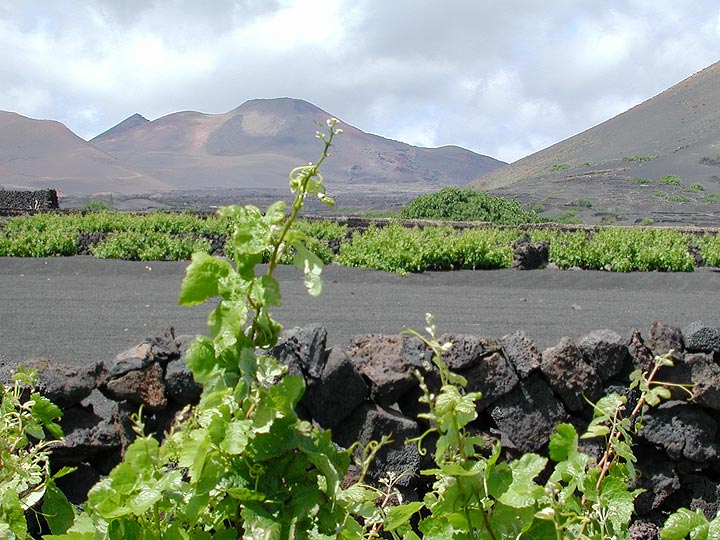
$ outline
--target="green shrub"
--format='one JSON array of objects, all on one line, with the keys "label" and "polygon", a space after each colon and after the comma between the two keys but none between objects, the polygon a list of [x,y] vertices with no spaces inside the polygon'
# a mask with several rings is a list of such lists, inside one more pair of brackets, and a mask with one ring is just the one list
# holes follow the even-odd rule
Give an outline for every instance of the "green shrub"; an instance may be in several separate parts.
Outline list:
[{"label": "green shrub", "polygon": [[664,185],[675,186],[677,186],[681,184],[681,178],[676,175],[665,175],[660,179],[660,183]]},{"label": "green shrub", "polygon": [[647,185],[651,183],[652,181],[648,178],[640,177],[636,177],[638,178],[633,178],[631,181],[632,184],[639,185]]},{"label": "green shrub", "polygon": [[550,172],[556,172],[570,168],[570,165],[566,163],[557,163],[550,166],[549,169]]},{"label": "green shrub", "polygon": [[467,188],[449,187],[436,193],[419,196],[401,210],[401,217],[405,219],[420,219],[466,221],[482,221],[498,224],[513,225],[538,222],[542,220],[533,212],[525,210],[518,201],[501,197],[492,196],[482,191]]},{"label": "green shrub", "polygon": [[512,262],[512,252],[511,243],[518,235],[518,231],[502,231],[495,229],[473,229],[459,233],[448,227],[407,228],[395,223],[382,228],[373,225],[364,233],[355,233],[351,243],[341,245],[336,262],[346,266],[363,267],[399,273],[420,272],[427,270],[498,268],[508,267]]},{"label": "green shrub", "polygon": [[691,199],[685,196],[677,194],[671,194],[666,197],[666,200],[670,202],[683,203],[690,202]]},{"label": "green shrub", "polygon": [[590,208],[592,207],[592,203],[587,199],[580,199],[573,204],[577,206],[585,208]]},{"label": "green shrub", "polygon": [[192,237],[174,237],[164,233],[155,232],[143,233],[132,231],[125,231],[111,234],[92,248],[91,253],[98,258],[150,261],[154,260],[167,261],[188,260],[195,251],[209,252],[210,246],[206,241],[196,239]]},{"label": "green shrub", "polygon": [[582,219],[578,218],[575,210],[566,210],[558,213],[556,216],[549,218],[549,221],[556,223],[563,224],[582,224]]},{"label": "green shrub", "polygon": [[92,212],[105,211],[110,210],[110,206],[106,202],[99,200],[92,200],[83,205],[82,210]]},{"label": "green shrub", "polygon": [[705,195],[705,196],[702,200],[704,203],[709,204],[716,204],[720,203],[720,194],[716,193],[709,193]]},{"label": "green shrub", "polygon": [[77,234],[49,230],[41,232],[25,231],[26,230],[7,236],[0,235],[0,256],[25,257],[40,257],[69,256],[77,254]]},{"label": "green shrub", "polygon": [[700,254],[706,265],[714,267],[720,267],[720,235],[716,234],[706,234],[698,239],[698,245],[700,249]]},{"label": "green shrub", "polygon": [[685,192],[696,193],[703,192],[705,189],[703,185],[698,182],[694,182],[688,186],[684,187],[682,191]]}]

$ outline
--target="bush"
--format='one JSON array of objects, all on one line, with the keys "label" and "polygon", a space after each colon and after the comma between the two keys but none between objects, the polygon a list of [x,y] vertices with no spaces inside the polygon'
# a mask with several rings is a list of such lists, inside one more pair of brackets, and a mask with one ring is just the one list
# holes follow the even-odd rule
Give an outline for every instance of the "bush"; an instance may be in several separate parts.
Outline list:
[{"label": "bush", "polygon": [[406,228],[396,223],[383,228],[372,226],[363,233],[354,233],[352,243],[342,245],[336,261],[347,266],[364,267],[400,273],[455,269],[505,268],[511,266],[513,253],[510,243],[520,235],[517,231],[502,231],[495,229],[474,229],[459,233],[448,227]]},{"label": "bush", "polygon": [[664,185],[676,186],[681,184],[681,179],[676,175],[665,175],[667,176],[663,176],[660,180],[660,183]]},{"label": "bush", "polygon": [[633,178],[631,181],[632,184],[639,185],[647,185],[651,183],[652,181],[648,178],[640,177],[636,177],[638,178]]},{"label": "bush", "polygon": [[112,234],[91,248],[91,253],[98,258],[150,261],[155,260],[175,261],[180,260],[189,260],[192,254],[197,251],[208,253],[210,249],[208,242],[191,237],[173,237],[163,233],[140,233],[132,231],[126,231]]},{"label": "bush", "polygon": [[526,223],[533,223],[543,221],[533,212],[525,210],[518,201],[501,197],[492,196],[482,191],[466,188],[450,187],[433,194],[419,196],[400,212],[403,219],[421,219],[467,221],[483,221],[497,224],[514,225]]},{"label": "bush", "polygon": [[551,172],[555,172],[567,169],[571,166],[570,165],[566,163],[557,163],[550,166],[549,171]]},{"label": "bush", "polygon": [[700,254],[706,265],[714,267],[720,267],[720,235],[716,234],[706,234],[706,235],[698,239],[698,245],[700,249]]}]

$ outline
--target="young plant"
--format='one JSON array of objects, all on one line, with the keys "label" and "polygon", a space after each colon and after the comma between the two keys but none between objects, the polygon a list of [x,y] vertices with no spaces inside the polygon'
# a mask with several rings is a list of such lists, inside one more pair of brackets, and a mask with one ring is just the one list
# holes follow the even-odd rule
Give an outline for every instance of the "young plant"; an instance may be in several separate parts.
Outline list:
[{"label": "young plant", "polygon": [[70,471],[64,468],[53,476],[50,471],[50,456],[52,448],[60,443],[63,433],[57,422],[63,413],[58,407],[32,389],[37,381],[37,373],[25,370],[21,366],[14,375],[14,384],[0,387],[0,538],[23,540],[29,537],[26,515],[42,516],[52,531],[64,531],[73,520],[73,511],[66,498],[55,485],[54,480]]},{"label": "young plant", "polygon": [[[307,196],[314,195],[329,205],[319,168],[328,155],[334,137],[340,133],[336,120],[328,121],[326,131],[316,134],[325,145],[318,163],[295,168],[290,175],[290,186],[295,196],[288,216],[283,201],[271,205],[264,214],[254,206],[222,208],[220,213],[234,223],[226,249],[230,261],[199,252],[194,255],[183,282],[179,300],[182,305],[194,305],[220,297],[208,319],[210,337],[199,337],[187,350],[186,363],[204,389],[198,405],[179,418],[163,444],[144,434],[140,415],[136,420],[137,439],[131,444],[122,463],[90,490],[84,513],[65,535],[50,536],[50,540],[135,538],[145,540],[267,538],[356,538],[361,528],[350,515],[340,494],[340,483],[349,465],[350,452],[338,450],[327,433],[298,418],[294,410],[304,390],[303,377],[286,375],[284,366],[261,352],[276,345],[281,325],[270,316],[269,308],[280,304],[279,285],[273,274],[284,253],[293,247],[295,265],[303,271],[310,295],[320,294],[322,262],[304,246],[304,235],[292,226]],[[266,251],[271,253],[264,274],[255,275]]]}]

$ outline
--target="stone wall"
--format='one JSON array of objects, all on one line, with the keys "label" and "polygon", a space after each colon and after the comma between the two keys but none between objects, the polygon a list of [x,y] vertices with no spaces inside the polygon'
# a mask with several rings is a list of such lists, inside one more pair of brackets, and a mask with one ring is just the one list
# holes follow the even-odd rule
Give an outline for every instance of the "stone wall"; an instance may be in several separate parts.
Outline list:
[{"label": "stone wall", "polygon": [[51,210],[59,208],[58,196],[56,191],[51,189],[34,191],[17,191],[0,189],[0,215],[13,215],[29,211],[42,210]]},{"label": "stone wall", "polygon": [[[680,389],[668,401],[647,414],[635,448],[640,472],[638,486],[646,490],[635,503],[638,515],[658,521],[663,513],[681,506],[703,509],[710,519],[716,515],[720,499],[720,450],[718,432],[720,417],[720,329],[695,323],[682,330],[657,321],[643,334],[634,329],[627,338],[606,330],[595,331],[576,341],[565,338],[556,346],[541,352],[522,330],[500,338],[445,334],[440,340],[454,343],[444,357],[449,368],[467,378],[468,390],[483,392],[473,430],[491,442],[499,439],[508,458],[527,452],[546,452],[549,437],[559,422],[572,422],[581,433],[593,415],[589,402],[613,391],[634,398],[627,384],[630,371],[651,366],[654,356],[674,349],[675,367],[662,369],[660,380],[694,384],[692,403]],[[418,417],[420,388],[414,372],[420,370],[431,390],[439,385],[437,373],[431,362],[431,352],[420,339],[404,335],[369,335],[356,337],[343,348],[326,349],[327,335],[322,326],[288,329],[271,353],[289,368],[287,372],[305,377],[307,390],[299,406],[299,415],[332,431],[335,442],[345,448],[357,440],[364,443],[391,433],[395,442],[381,451],[369,475],[375,481],[389,470],[417,472],[430,465],[406,439],[423,433],[428,426]],[[130,418],[142,404],[146,428],[160,437],[180,410],[198,400],[201,391],[184,364],[184,353],[193,336],[176,336],[170,328],[163,335],[148,340],[110,359],[88,368],[31,363],[40,372],[40,390],[63,408],[66,446],[55,450],[53,466],[74,465],[79,470],[58,482],[72,500],[81,503],[89,487],[114,466],[133,437]],[[427,487],[421,475],[408,476],[400,486],[408,497],[420,497]],[[600,454],[602,445],[592,440],[583,442],[587,452]]]}]

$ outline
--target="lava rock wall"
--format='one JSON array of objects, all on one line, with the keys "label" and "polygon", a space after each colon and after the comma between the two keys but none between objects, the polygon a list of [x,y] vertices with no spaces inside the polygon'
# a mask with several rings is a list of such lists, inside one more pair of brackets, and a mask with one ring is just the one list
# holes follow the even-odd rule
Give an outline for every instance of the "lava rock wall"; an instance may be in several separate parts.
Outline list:
[{"label": "lava rock wall", "polygon": [[[467,390],[483,393],[477,404],[478,419],[469,427],[491,444],[499,440],[508,459],[529,452],[546,453],[548,440],[560,422],[570,422],[582,433],[592,417],[592,402],[609,393],[625,394],[630,402],[637,398],[629,387],[629,374],[636,369],[648,370],[655,356],[673,351],[674,367],[661,368],[659,379],[675,384],[691,384],[692,401],[687,392],[676,386],[670,400],[646,413],[635,446],[639,473],[638,486],[646,490],[636,500],[637,515],[659,522],[663,514],[681,506],[703,509],[711,519],[720,507],[720,329],[698,322],[681,329],[655,321],[644,335],[634,329],[626,338],[605,329],[593,332],[576,341],[564,337],[556,346],[539,352],[532,339],[520,330],[500,338],[445,334],[438,341],[454,344],[442,357],[449,368],[467,379]],[[392,471],[417,473],[431,465],[414,444],[404,442],[426,431],[418,372],[432,392],[441,384],[430,350],[421,339],[407,335],[368,335],[355,337],[344,347],[327,348],[327,333],[321,325],[285,330],[278,345],[270,351],[292,374],[304,377],[307,389],[298,407],[300,416],[332,431],[334,442],[346,448],[356,441],[367,443],[390,433],[394,442],[380,451],[368,475],[373,482]],[[118,462],[133,437],[130,418],[142,405],[146,429],[160,438],[183,408],[198,401],[201,391],[184,363],[184,353],[193,336],[177,336],[171,329],[90,368],[63,366],[39,360],[30,363],[40,374],[39,390],[62,407],[66,445],[54,451],[54,466],[73,465],[79,471],[57,481],[72,501],[82,502],[89,488]],[[421,474],[404,477],[399,486],[408,498],[421,498],[427,487]],[[600,456],[604,441],[583,441],[587,453]]]}]

